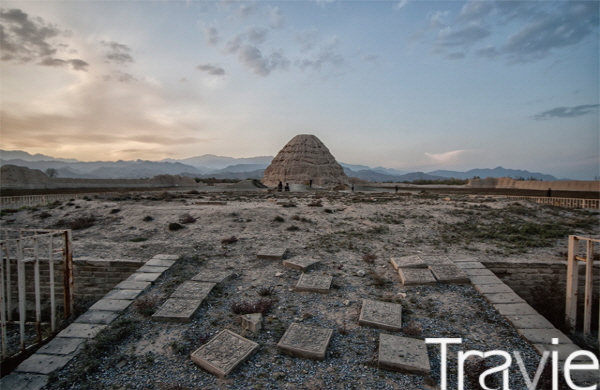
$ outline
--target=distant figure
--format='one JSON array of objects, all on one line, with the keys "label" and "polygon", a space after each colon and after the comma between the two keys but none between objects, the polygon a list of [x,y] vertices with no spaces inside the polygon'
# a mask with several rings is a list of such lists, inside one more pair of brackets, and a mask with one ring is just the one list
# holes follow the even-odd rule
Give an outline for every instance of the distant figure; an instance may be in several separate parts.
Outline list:
[{"label": "distant figure", "polygon": [[277,187],[278,188],[278,192],[282,192],[283,186],[282,182],[280,180]]},{"label": "distant figure", "polygon": [[548,188],[547,193],[547,197],[551,197],[552,196],[552,192],[551,188]]},{"label": "distant figure", "polygon": [[289,183],[286,183],[285,187],[285,191],[288,192],[290,191]]},{"label": "distant figure", "polygon": [[398,189],[398,185],[396,185],[395,188],[395,193],[397,193],[399,188]]},{"label": "distant figure", "polygon": [[312,188],[312,186],[313,180],[310,180],[309,183],[309,187]]},{"label": "distant figure", "polygon": [[352,192],[354,192],[355,186],[354,188],[354,184],[352,184],[351,189]]}]

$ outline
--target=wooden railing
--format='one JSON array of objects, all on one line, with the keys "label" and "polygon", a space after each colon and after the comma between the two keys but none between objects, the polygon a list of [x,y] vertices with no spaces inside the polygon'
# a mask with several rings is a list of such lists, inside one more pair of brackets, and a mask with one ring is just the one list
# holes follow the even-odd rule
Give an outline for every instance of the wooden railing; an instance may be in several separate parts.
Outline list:
[{"label": "wooden railing", "polygon": [[[583,329],[584,335],[589,335],[591,331],[593,290],[594,286],[593,274],[594,268],[594,243],[600,243],[600,239],[589,238],[574,236],[569,236],[568,249],[567,287],[566,296],[566,321],[567,325],[572,331],[576,329],[577,319],[577,311],[579,272],[579,266],[580,262],[584,262],[586,266],[584,292],[585,290]],[[580,248],[580,242],[585,242],[585,257],[579,256]],[[600,343],[600,323],[598,339]]]},{"label": "wooden railing", "polygon": [[532,201],[537,203],[560,207],[569,208],[598,209],[600,209],[600,199],[590,199],[570,198],[548,197],[517,196],[501,196],[503,197],[518,200],[525,200]]}]

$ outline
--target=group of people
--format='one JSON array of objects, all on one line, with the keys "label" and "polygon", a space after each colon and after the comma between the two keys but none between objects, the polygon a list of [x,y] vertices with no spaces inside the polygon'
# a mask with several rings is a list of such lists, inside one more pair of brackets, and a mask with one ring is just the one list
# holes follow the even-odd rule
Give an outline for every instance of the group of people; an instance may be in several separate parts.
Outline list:
[{"label": "group of people", "polygon": [[[278,192],[282,192],[283,188],[284,189],[282,181],[279,181],[279,183],[277,187],[278,188]],[[289,183],[286,183],[285,186],[285,191],[288,192],[290,191]]]}]

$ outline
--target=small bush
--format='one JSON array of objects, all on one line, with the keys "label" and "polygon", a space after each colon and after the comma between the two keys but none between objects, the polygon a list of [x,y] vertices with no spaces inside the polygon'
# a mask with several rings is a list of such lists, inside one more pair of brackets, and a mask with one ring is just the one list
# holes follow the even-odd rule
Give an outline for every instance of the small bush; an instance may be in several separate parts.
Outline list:
[{"label": "small bush", "polygon": [[285,229],[288,231],[299,231],[300,229],[300,228],[294,225],[292,225]]},{"label": "small bush", "polygon": [[230,306],[231,310],[234,314],[245,314],[260,313],[265,314],[269,312],[275,302],[272,299],[264,298],[259,299],[259,300],[252,302],[244,300],[239,302],[232,302]]},{"label": "small bush", "polygon": [[322,210],[325,211],[323,212],[330,214],[334,213],[334,211],[328,208],[326,208]]},{"label": "small bush", "polygon": [[373,254],[364,254],[362,258],[363,261],[369,264],[374,264],[376,259],[377,259],[377,256]]},{"label": "small bush", "polygon": [[133,304],[134,308],[138,314],[148,317],[155,313],[157,306],[159,302],[159,297],[155,295],[145,295],[135,300]]},{"label": "small bush", "polygon": [[238,241],[237,237],[233,236],[226,238],[221,240],[221,244],[223,245],[227,245],[232,244]]},{"label": "small bush", "polygon": [[154,220],[154,218],[150,216],[145,216],[143,219],[144,222],[149,222]]},{"label": "small bush", "polygon": [[132,239],[128,240],[131,242],[143,242],[148,240],[147,238],[143,237],[140,237]]},{"label": "small bush", "polygon": [[270,296],[275,294],[275,286],[271,286],[267,287],[262,287],[258,289],[257,294],[261,296]]},{"label": "small bush", "polygon": [[52,216],[50,213],[43,211],[45,212],[40,213],[40,215],[38,217],[41,219],[45,219]]},{"label": "small bush", "polygon": [[180,216],[179,222],[182,224],[188,224],[196,222],[197,219],[189,214],[184,214]]},{"label": "small bush", "polygon": [[280,216],[276,216],[273,221],[276,222],[285,222],[285,219],[284,218]]},{"label": "small bush", "polygon": [[176,231],[184,228],[184,226],[178,223],[170,223],[168,227],[169,230],[172,231]]},{"label": "small bush", "polygon": [[121,210],[119,209],[111,209],[110,213],[113,214],[119,213]]},{"label": "small bush", "polygon": [[94,225],[96,221],[96,218],[92,215],[85,217],[81,217],[71,221],[69,224],[70,229],[75,230],[81,230],[87,228],[88,228]]},{"label": "small bush", "polygon": [[315,200],[317,201],[314,201],[308,204],[309,207],[322,207],[323,205],[321,201],[319,200]]},{"label": "small bush", "polygon": [[407,335],[410,336],[421,336],[422,332],[422,326],[420,323],[413,320],[411,320],[403,327],[402,328],[402,332]]}]

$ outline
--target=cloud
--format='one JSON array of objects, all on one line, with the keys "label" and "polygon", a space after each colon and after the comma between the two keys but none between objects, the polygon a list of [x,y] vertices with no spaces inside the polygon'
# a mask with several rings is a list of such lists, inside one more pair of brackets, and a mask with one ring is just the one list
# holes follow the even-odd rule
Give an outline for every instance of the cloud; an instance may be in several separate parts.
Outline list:
[{"label": "cloud", "polygon": [[225,75],[225,71],[223,68],[215,66],[209,64],[205,64],[203,65],[198,65],[196,68],[202,71],[206,72],[210,75],[217,76],[221,76]]},{"label": "cloud", "polygon": [[269,10],[270,22],[270,26],[274,29],[280,29],[284,27],[286,20],[285,16],[278,7],[274,7]]},{"label": "cloud", "polygon": [[329,42],[323,45],[310,56],[299,60],[296,62],[299,67],[304,70],[309,68],[318,71],[322,70],[325,66],[329,65],[337,71],[339,71],[341,66],[345,65],[345,58],[339,53],[338,48],[340,41],[337,37],[333,37]]},{"label": "cloud", "polygon": [[434,50],[442,50],[449,47],[468,47],[481,40],[489,36],[492,33],[486,28],[477,24],[468,24],[457,29],[455,28],[446,28],[440,31],[436,42]]},{"label": "cloud", "polygon": [[261,76],[267,76],[274,70],[280,69],[283,70],[288,69],[290,61],[279,52],[274,52],[268,57],[263,56],[261,52],[257,47],[249,45],[243,45],[238,52],[238,58],[240,62],[254,73]]},{"label": "cloud", "polygon": [[206,26],[203,30],[207,44],[212,47],[216,47],[220,41],[220,37],[217,29],[213,26]]},{"label": "cloud", "polygon": [[106,61],[116,63],[122,65],[131,62],[135,61],[129,53],[133,50],[126,45],[115,42],[100,41],[101,45],[109,48],[111,50],[105,55]]},{"label": "cloud", "polygon": [[249,41],[254,44],[257,45],[261,44],[265,42],[267,37],[268,31],[267,29],[260,27],[252,27],[254,28],[249,28],[247,31],[247,36]]},{"label": "cloud", "polygon": [[251,2],[245,2],[239,6],[237,10],[237,14],[242,18],[245,18],[255,13],[257,6],[255,3]]},{"label": "cloud", "polygon": [[467,150],[456,150],[443,153],[426,153],[424,154],[437,163],[453,163],[458,161],[459,159]]},{"label": "cloud", "polygon": [[318,31],[316,28],[306,29],[295,35],[294,39],[300,46],[301,52],[306,52],[311,50],[315,48],[317,44],[318,40]]},{"label": "cloud", "polygon": [[582,105],[571,107],[558,107],[539,113],[534,116],[535,120],[539,120],[553,118],[572,118],[582,116],[591,113],[595,111],[599,108],[600,104],[593,104],[591,105]]},{"label": "cloud", "polygon": [[45,58],[37,64],[44,66],[59,67],[70,65],[75,70],[87,71],[88,63],[82,60],[78,59],[65,60],[54,58],[49,57],[45,57]]},{"label": "cloud", "polygon": [[401,0],[396,4],[394,5],[393,9],[397,11],[405,7],[409,0]]}]

